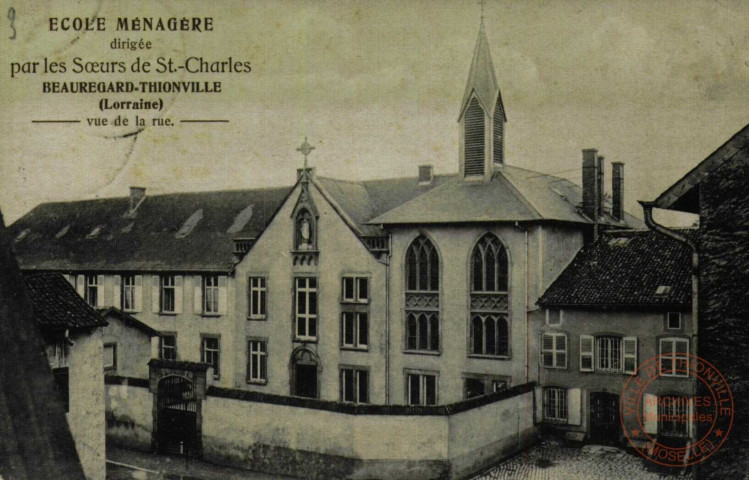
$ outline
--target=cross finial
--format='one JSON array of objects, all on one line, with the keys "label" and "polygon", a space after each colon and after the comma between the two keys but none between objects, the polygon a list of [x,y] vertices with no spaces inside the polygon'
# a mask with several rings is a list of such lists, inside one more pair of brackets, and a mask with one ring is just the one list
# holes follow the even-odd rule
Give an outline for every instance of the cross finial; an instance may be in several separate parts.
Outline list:
[{"label": "cross finial", "polygon": [[478,0],[478,2],[477,2],[481,7],[481,16],[480,18],[483,25],[484,15],[484,8],[486,4],[486,0]]},{"label": "cross finial", "polygon": [[308,167],[308,163],[307,156],[316,148],[308,143],[307,137],[306,135],[303,143],[300,147],[295,149],[304,155],[304,170],[306,171]]}]

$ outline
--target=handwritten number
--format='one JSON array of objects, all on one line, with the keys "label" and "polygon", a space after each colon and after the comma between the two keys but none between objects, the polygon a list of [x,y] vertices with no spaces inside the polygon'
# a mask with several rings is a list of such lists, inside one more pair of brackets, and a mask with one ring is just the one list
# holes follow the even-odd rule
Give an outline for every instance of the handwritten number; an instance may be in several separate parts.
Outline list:
[{"label": "handwritten number", "polygon": [[14,40],[16,37],[16,29],[14,25],[14,22],[16,17],[16,13],[14,7],[10,7],[8,11],[7,17],[10,21],[10,27],[13,31],[13,35],[9,37],[9,39]]}]

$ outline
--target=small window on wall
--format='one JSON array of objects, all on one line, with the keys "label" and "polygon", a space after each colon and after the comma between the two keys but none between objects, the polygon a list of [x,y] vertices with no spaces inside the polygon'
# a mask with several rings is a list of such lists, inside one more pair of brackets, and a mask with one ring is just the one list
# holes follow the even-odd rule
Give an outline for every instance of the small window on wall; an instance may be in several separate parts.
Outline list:
[{"label": "small window on wall", "polygon": [[407,385],[406,400],[409,405],[436,405],[437,401],[437,375],[425,374],[409,373],[407,376]]},{"label": "small window on wall", "polygon": [[546,321],[547,325],[552,326],[558,326],[562,324],[563,318],[563,310],[546,310]]},{"label": "small window on wall", "polygon": [[108,343],[103,345],[103,366],[105,371],[110,372],[115,371],[117,367],[117,345],[114,343]]},{"label": "small window on wall", "polygon": [[563,333],[544,333],[542,336],[542,348],[541,350],[542,364],[545,368],[558,368],[562,369],[567,367],[567,336]]},{"label": "small window on wall", "polygon": [[464,385],[464,395],[466,399],[489,394],[507,389],[509,385],[509,381],[506,379],[501,379],[483,376],[465,378]]},{"label": "small window on wall", "polygon": [[680,330],[682,327],[682,320],[680,312],[666,312],[666,328],[669,330]]},{"label": "small window on wall", "polygon": [[176,335],[172,335],[164,334],[160,339],[160,358],[166,360],[177,360],[177,350]]},{"label": "small window on wall", "polygon": [[218,276],[216,275],[203,276],[203,313],[208,314],[219,314],[219,291]]},{"label": "small window on wall", "polygon": [[266,340],[248,340],[248,354],[247,377],[248,383],[259,383],[263,384],[267,382],[267,363]]},{"label": "small window on wall", "polygon": [[369,403],[368,386],[368,370],[354,367],[342,367],[340,371],[341,402],[365,403]]},{"label": "small window on wall", "polygon": [[688,426],[689,422],[683,420],[688,417],[689,403],[688,397],[684,396],[662,396],[657,398],[658,408],[658,435],[662,436],[683,438],[688,436]]},{"label": "small window on wall", "polygon": [[689,340],[680,338],[663,338],[659,340],[660,372],[662,376],[681,377],[685,377],[689,376],[688,365]]},{"label": "small window on wall", "polygon": [[201,361],[212,366],[214,371],[214,378],[218,379],[220,376],[220,349],[219,338],[213,337],[202,337],[201,354]]},{"label": "small window on wall", "polygon": [[548,420],[561,421],[567,421],[567,414],[568,410],[567,405],[567,390],[563,388],[557,388],[549,387],[544,389],[544,418]]},{"label": "small window on wall", "polygon": [[248,317],[251,319],[256,319],[261,320],[266,318],[266,297],[267,293],[266,282],[266,277],[249,277],[248,288],[248,303],[249,307],[248,312]]},{"label": "small window on wall", "polygon": [[135,275],[124,275],[122,278],[122,300],[121,298],[123,312],[124,311],[132,312],[136,310],[136,284]]},{"label": "small window on wall", "polygon": [[88,304],[93,307],[96,308],[99,302],[98,296],[99,290],[98,279],[97,275],[85,275],[85,299]]},{"label": "small window on wall", "polygon": [[368,314],[365,312],[343,312],[342,316],[341,335],[343,347],[362,349],[366,349],[368,345]]},{"label": "small window on wall", "polygon": [[342,302],[347,303],[367,303],[369,299],[368,292],[368,277],[346,276],[342,278]]}]

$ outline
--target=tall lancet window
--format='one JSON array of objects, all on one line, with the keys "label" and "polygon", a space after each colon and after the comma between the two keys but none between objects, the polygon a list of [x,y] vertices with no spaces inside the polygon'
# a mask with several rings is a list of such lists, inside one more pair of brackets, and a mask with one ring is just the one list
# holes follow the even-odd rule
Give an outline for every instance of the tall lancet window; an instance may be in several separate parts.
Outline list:
[{"label": "tall lancet window", "polygon": [[499,240],[495,235],[488,233],[479,240],[474,248],[472,255],[470,307],[471,355],[501,357],[507,357],[509,353],[508,294],[508,259],[506,250]]},{"label": "tall lancet window", "polygon": [[465,172],[465,176],[483,176],[485,167],[485,116],[482,108],[476,98],[473,98],[470,103],[465,113],[464,124]]},{"label": "tall lancet window", "polygon": [[504,122],[505,120],[501,98],[498,96],[495,106],[493,118],[493,160],[494,164],[500,165],[504,164],[504,154],[503,150],[504,146],[503,140],[504,134]]},{"label": "tall lancet window", "polygon": [[315,250],[315,227],[314,218],[307,209],[301,209],[296,216],[295,229],[295,249],[299,251],[306,251]]},{"label": "tall lancet window", "polygon": [[413,351],[427,351],[438,352],[440,347],[439,323],[439,259],[438,254],[434,246],[425,236],[421,235],[414,240],[408,248],[405,261],[406,279],[405,303],[406,307],[406,340],[405,349]]}]

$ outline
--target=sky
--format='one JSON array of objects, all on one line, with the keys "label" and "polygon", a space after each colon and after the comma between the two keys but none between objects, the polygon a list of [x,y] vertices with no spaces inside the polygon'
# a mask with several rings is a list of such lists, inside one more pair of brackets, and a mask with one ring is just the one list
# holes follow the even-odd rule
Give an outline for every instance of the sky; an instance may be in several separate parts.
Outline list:
[{"label": "sky", "polygon": [[[356,180],[416,175],[418,165],[433,164],[437,174],[458,172],[458,115],[482,12],[476,1],[287,1],[146,3],[105,1],[35,2],[15,6],[15,41],[5,20],[0,50],[2,146],[0,161],[0,206],[8,224],[40,203],[127,195],[129,185],[146,186],[147,194],[251,188],[292,184],[303,159],[296,150],[306,135],[316,148],[308,159],[319,175]],[[484,22],[507,115],[505,144],[507,164],[562,176],[580,184],[582,148],[597,148],[607,161],[606,184],[610,190],[610,161],[625,162],[625,209],[642,216],[637,200],[652,200],[749,122],[749,3],[738,0],[703,1],[487,1]],[[30,123],[33,119],[113,117],[119,112],[98,113],[99,94],[41,94],[41,81],[146,79],[124,75],[10,75],[10,62],[42,59],[71,62],[74,57],[97,61],[163,57],[201,56],[213,60],[238,59],[251,62],[251,74],[187,75],[186,80],[223,81],[223,93],[165,95],[166,117],[228,119],[228,123],[151,127],[131,136],[132,128]],[[214,32],[49,32],[48,17],[95,15],[112,19],[119,16],[212,16]],[[114,38],[152,40],[153,50],[134,52],[109,48]],[[123,95],[115,99],[137,100],[145,95]],[[177,76],[147,77],[151,80],[177,80]],[[686,220],[665,215],[672,223]],[[13,5],[4,0],[5,13]]]}]

